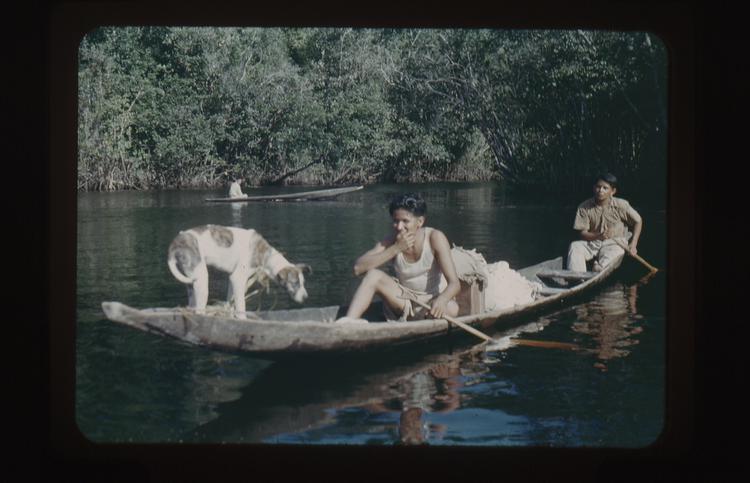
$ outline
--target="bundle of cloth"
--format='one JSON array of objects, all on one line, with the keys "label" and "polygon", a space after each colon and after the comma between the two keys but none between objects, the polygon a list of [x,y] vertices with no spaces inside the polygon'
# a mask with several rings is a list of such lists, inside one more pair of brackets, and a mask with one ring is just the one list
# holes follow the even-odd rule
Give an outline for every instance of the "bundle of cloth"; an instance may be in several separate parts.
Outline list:
[{"label": "bundle of cloth", "polygon": [[484,310],[500,310],[532,302],[542,285],[529,281],[516,271],[512,269],[506,261],[499,261],[489,265],[482,254],[478,253],[475,249],[469,250],[454,245],[451,252],[458,276],[463,281],[470,284],[475,281],[482,281],[484,288]]},{"label": "bundle of cloth", "polygon": [[497,310],[525,304],[532,302],[541,288],[541,284],[534,282],[528,280],[516,271],[510,268],[508,263],[504,261],[500,261],[487,266],[490,278],[485,290],[485,310]]}]

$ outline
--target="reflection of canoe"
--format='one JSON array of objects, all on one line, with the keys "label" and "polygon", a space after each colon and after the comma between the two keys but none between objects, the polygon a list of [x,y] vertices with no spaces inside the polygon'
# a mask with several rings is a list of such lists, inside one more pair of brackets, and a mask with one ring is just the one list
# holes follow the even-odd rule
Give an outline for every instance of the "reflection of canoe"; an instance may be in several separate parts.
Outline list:
[{"label": "reflection of canoe", "polygon": [[[265,359],[277,359],[292,355],[356,352],[391,348],[400,345],[421,342],[461,331],[454,328],[445,319],[431,319],[407,322],[333,323],[335,319],[343,315],[346,307],[335,306],[250,313],[247,321],[224,315],[198,314],[185,308],[169,308],[135,309],[118,302],[103,302],[102,307],[107,319],[141,330],[168,336],[199,346],[214,349],[249,353]],[[512,321],[524,316],[555,308],[604,281],[622,262],[621,256],[600,272],[573,272],[562,270],[562,257],[519,270],[520,274],[532,281],[541,283],[543,288],[534,301],[524,305],[457,317],[459,321],[479,328]]]},{"label": "reflection of canoe", "polygon": [[[192,430],[182,438],[190,442],[222,442],[231,443],[276,442],[276,436],[310,431],[336,423],[337,411],[363,407],[370,411],[403,411],[407,397],[413,404],[415,395],[431,412],[437,412],[444,403],[446,394],[452,390],[452,384],[439,383],[450,377],[474,377],[477,363],[481,364],[480,372],[499,360],[486,356],[485,346],[476,346],[473,341],[458,341],[443,339],[430,345],[390,354],[385,365],[379,356],[350,359],[343,365],[339,358],[322,358],[308,359],[304,365],[293,359],[274,363],[265,369],[247,386],[243,388],[239,399],[219,403],[217,409],[218,417]],[[509,338],[542,330],[550,321],[541,319],[494,335]],[[451,367],[461,374],[439,375]],[[205,384],[219,384],[220,375]],[[305,391],[290,389],[299,387],[302,381]],[[208,387],[204,392],[217,394]]]},{"label": "reflection of canoe", "polygon": [[363,186],[348,187],[328,189],[291,193],[252,196],[248,196],[239,198],[208,198],[204,201],[213,202],[239,202],[262,201],[295,201],[322,200],[329,199],[344,194],[356,191],[363,189]]},{"label": "reflection of canoe", "polygon": [[[316,358],[301,364],[294,360],[282,361],[272,364],[264,370],[243,390],[240,399],[218,403],[216,412],[219,416],[181,436],[186,442],[209,442],[244,443],[277,442],[277,436],[311,431],[336,423],[337,411],[373,405],[385,405],[404,400],[410,394],[405,394],[410,378],[432,377],[430,370],[451,364],[457,368],[462,361],[471,360],[471,353],[466,350],[459,353],[446,349],[444,354],[429,354],[424,351],[403,352],[389,358],[386,365],[380,357],[364,357],[341,364],[338,358]],[[436,384],[427,387],[425,398],[437,396]],[[302,382],[304,390],[289,389],[299,388]]]}]

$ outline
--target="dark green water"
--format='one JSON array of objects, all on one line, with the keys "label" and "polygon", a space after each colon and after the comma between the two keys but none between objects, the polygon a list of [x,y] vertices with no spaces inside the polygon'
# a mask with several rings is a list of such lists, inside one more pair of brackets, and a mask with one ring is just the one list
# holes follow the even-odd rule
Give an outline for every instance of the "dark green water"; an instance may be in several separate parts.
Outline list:
[{"label": "dark green water", "polygon": [[[441,445],[644,447],[657,439],[664,422],[665,307],[666,297],[663,273],[644,283],[638,283],[639,269],[632,266],[588,298],[557,312],[523,322],[523,337],[576,343],[584,350],[570,351],[518,346],[497,353],[478,350],[465,337],[432,347],[346,360],[296,360],[278,363],[190,347],[179,342],[119,326],[104,319],[99,305],[105,300],[116,300],[137,307],[171,307],[186,304],[186,290],[170,274],[165,263],[167,246],[179,230],[206,223],[253,227],[292,261],[312,264],[313,272],[307,279],[308,307],[347,303],[357,283],[350,271],[354,259],[383,236],[390,227],[386,204],[392,195],[408,189],[419,190],[428,201],[428,224],[444,231],[452,243],[482,252],[488,261],[506,260],[515,269],[566,253],[576,204],[588,195],[554,204],[533,194],[514,195],[492,183],[373,186],[333,201],[294,203],[208,204],[203,198],[224,195],[216,191],[81,193],[78,207],[76,420],[84,436],[96,442],[253,442],[296,444],[397,444],[401,438]],[[638,251],[654,265],[665,268],[665,214],[663,206],[644,206],[629,198],[646,222]],[[296,306],[281,290],[250,302],[249,309]],[[226,282],[218,274],[211,281],[211,298],[220,299],[226,292]],[[281,191],[269,188],[258,193]]]}]

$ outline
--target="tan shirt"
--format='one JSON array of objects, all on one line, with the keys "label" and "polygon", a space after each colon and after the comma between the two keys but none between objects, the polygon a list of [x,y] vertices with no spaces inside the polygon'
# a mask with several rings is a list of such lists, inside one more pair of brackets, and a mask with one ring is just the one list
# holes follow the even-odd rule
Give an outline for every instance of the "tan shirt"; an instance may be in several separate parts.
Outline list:
[{"label": "tan shirt", "polygon": [[641,218],[637,211],[625,200],[620,198],[612,197],[607,205],[603,206],[598,206],[593,198],[589,198],[578,206],[577,212],[574,223],[574,230],[602,233],[610,227],[613,231],[613,237],[629,237],[628,227],[641,222]]}]

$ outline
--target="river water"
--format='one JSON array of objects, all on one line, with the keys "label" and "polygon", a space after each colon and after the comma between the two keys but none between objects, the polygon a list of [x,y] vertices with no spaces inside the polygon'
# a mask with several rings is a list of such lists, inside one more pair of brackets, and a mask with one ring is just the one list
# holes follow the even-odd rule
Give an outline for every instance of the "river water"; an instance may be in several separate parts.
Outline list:
[{"label": "river water", "polygon": [[[212,204],[203,199],[224,194],[214,190],[100,193],[80,193],[78,200],[76,381],[76,421],[82,434],[94,442],[174,443],[400,444],[638,448],[654,443],[664,426],[666,289],[663,273],[643,281],[644,270],[631,263],[601,288],[576,304],[522,323],[518,330],[523,338],[575,343],[582,349],[573,351],[516,345],[500,351],[485,351],[464,338],[381,356],[331,360],[295,360],[273,363],[239,354],[215,352],[107,322],[100,308],[101,301],[116,300],[138,308],[186,305],[186,289],[172,277],[166,265],[166,248],[179,230],[208,223],[254,228],[293,262],[307,262],[314,268],[306,283],[309,297],[304,306],[346,304],[358,283],[350,271],[357,256],[374,245],[389,230],[388,199],[406,190],[420,191],[428,202],[428,225],[442,229],[453,244],[479,250],[488,261],[506,260],[514,269],[566,254],[576,205],[584,198],[553,202],[533,194],[515,195],[496,183],[435,183],[423,185],[377,185],[327,202]],[[638,251],[655,266],[666,267],[666,215],[664,207],[629,199],[646,220]],[[249,310],[296,307],[279,288],[249,302]],[[217,274],[211,278],[211,299],[226,295],[226,281]],[[305,188],[262,188],[251,194],[301,190]]]}]

